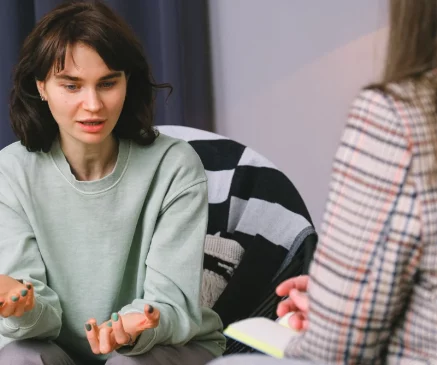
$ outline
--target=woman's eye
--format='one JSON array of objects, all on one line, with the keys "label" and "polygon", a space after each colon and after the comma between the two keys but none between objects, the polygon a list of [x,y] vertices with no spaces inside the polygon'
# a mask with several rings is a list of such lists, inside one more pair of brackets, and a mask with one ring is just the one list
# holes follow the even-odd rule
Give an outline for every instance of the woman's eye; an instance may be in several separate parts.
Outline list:
[{"label": "woman's eye", "polygon": [[106,89],[110,88],[115,85],[115,81],[110,81],[112,82],[104,82],[100,84],[101,87],[105,89]]},{"label": "woman's eye", "polygon": [[64,88],[68,90],[69,91],[74,91],[78,90],[78,86],[73,84],[67,84],[69,85],[64,85]]}]

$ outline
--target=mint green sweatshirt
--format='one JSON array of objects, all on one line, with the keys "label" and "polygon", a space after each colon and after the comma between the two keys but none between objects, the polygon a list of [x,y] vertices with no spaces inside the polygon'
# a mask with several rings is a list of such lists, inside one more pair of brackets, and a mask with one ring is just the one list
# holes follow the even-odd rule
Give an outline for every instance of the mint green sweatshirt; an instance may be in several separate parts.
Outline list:
[{"label": "mint green sweatshirt", "polygon": [[0,151],[0,273],[29,281],[34,285],[36,296],[36,307],[22,317],[0,318],[0,348],[12,340],[29,339],[56,339],[61,346],[85,357],[93,358],[84,330],[85,321],[93,317],[100,323],[109,319],[112,312],[142,312],[145,304],[150,304],[162,311],[158,328],[144,331],[135,347],[124,354],[133,356],[147,352],[156,344],[182,345],[193,340],[215,355],[221,355],[225,345],[221,322],[216,312],[199,306],[204,244],[207,222],[207,184],[202,164],[194,150],[185,142],[162,135],[151,145],[144,147],[125,140],[120,141],[118,160],[113,172],[99,181],[76,181],[57,140],[49,153],[29,152],[17,142]]}]

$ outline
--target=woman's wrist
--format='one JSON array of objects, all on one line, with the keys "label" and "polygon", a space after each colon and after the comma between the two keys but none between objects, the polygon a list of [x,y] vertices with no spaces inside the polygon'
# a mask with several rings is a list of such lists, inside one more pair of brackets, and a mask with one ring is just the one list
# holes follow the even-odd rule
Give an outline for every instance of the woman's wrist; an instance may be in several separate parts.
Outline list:
[{"label": "woman's wrist", "polygon": [[129,337],[129,341],[123,346],[128,347],[133,347],[137,344],[139,337],[141,333],[141,331],[139,334],[133,335],[129,333],[127,333]]}]

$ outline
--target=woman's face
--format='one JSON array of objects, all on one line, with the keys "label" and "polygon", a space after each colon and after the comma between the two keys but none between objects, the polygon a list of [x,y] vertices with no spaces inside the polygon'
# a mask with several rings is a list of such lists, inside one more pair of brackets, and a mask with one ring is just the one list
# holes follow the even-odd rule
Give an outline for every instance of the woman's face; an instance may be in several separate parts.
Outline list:
[{"label": "woman's face", "polygon": [[41,95],[47,101],[51,112],[59,127],[62,144],[69,144],[96,145],[105,142],[111,134],[120,116],[126,95],[127,81],[125,73],[121,71],[114,71],[109,69],[101,57],[94,50],[87,46],[80,43],[67,48],[64,69],[58,73],[51,71],[45,81],[37,81],[37,86]]}]

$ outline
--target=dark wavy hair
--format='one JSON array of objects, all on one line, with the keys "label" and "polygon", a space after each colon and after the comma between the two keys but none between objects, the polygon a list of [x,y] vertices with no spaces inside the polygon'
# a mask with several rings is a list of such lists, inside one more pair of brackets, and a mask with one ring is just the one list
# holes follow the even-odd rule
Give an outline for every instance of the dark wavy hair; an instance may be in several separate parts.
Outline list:
[{"label": "dark wavy hair", "polygon": [[52,115],[46,102],[41,101],[36,84],[36,80],[45,81],[50,71],[59,72],[64,69],[67,47],[81,42],[96,51],[111,70],[124,71],[129,77],[126,97],[122,112],[113,132],[119,138],[132,140],[141,145],[152,144],[158,134],[153,125],[155,97],[158,89],[168,88],[172,91],[170,84],[155,84],[149,66],[140,43],[129,26],[106,5],[101,1],[69,1],[57,7],[42,18],[24,42],[14,74],[10,103],[10,116],[13,130],[24,146],[31,152],[39,151],[48,152],[59,132],[59,128]]}]

